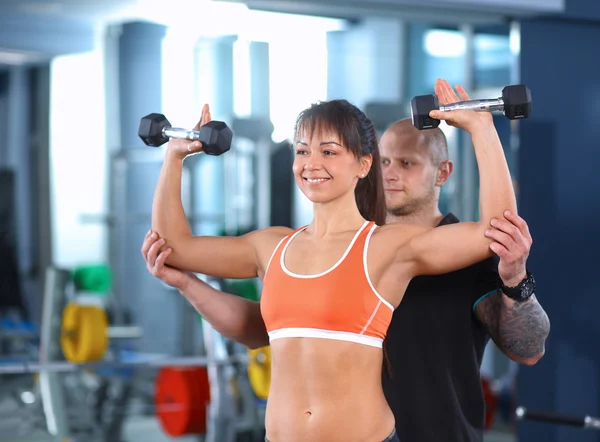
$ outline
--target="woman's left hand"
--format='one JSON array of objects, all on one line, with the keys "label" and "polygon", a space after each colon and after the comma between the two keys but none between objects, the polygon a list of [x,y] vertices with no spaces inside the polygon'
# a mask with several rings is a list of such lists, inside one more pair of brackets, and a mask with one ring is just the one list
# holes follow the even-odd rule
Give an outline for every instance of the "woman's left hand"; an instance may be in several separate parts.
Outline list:
[{"label": "woman's left hand", "polygon": [[[483,125],[493,125],[493,118],[490,112],[479,112],[471,110],[461,110],[443,111],[435,110],[430,112],[430,116],[433,118],[446,121],[448,125],[463,129],[470,133],[475,129]],[[456,93],[446,80],[438,79],[435,85],[435,93],[438,99],[440,105],[447,105],[462,101],[467,101],[471,99],[467,93],[461,85],[456,85]]]}]

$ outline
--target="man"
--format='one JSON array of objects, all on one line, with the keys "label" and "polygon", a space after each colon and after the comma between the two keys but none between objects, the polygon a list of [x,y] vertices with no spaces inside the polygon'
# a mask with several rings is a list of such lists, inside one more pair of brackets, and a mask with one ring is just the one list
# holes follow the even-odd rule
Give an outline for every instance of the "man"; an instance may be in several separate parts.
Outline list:
[{"label": "man", "polygon": [[[533,365],[543,356],[545,340],[549,332],[549,320],[532,291],[535,284],[527,276],[526,261],[532,240],[526,223],[517,216],[507,213],[488,234],[495,242],[490,246],[497,256],[451,274],[417,277],[412,280],[402,302],[395,312],[386,339],[386,350],[392,373],[383,372],[384,391],[396,418],[397,431],[402,442],[428,442],[438,441],[469,442],[482,441],[485,409],[479,371],[485,347],[490,337],[504,354],[518,363]],[[383,175],[389,222],[416,223],[434,227],[459,221],[453,214],[442,215],[438,205],[441,188],[452,174],[453,164],[448,158],[446,138],[440,128],[420,132],[407,120],[401,120],[389,127],[380,140]]]},{"label": "man", "polygon": [[[548,318],[532,293],[528,292],[532,285],[526,273],[526,259],[532,242],[525,222],[517,216],[507,214],[505,219],[499,220],[489,234],[496,241],[490,245],[500,260],[490,259],[452,274],[418,277],[411,282],[400,306],[394,314],[385,343],[386,353],[391,363],[391,374],[383,374],[384,391],[396,418],[397,431],[402,442],[467,442],[483,441],[484,405],[479,371],[485,346],[490,336],[507,356],[520,363],[532,365],[543,356],[545,339],[549,330]],[[383,135],[381,141],[382,164],[388,207],[388,222],[418,223],[435,226],[459,221],[451,214],[443,216],[438,207],[440,190],[452,172],[452,164],[447,157],[446,139],[440,129],[417,131],[408,120],[402,120],[392,125]],[[258,303],[218,291],[194,277],[172,268],[157,260],[154,265],[148,264],[150,273],[179,290],[213,327],[224,336],[252,348],[268,345],[268,339]],[[141,252],[147,261],[148,250],[155,239],[149,231]],[[235,314],[236,320],[227,320],[224,311]],[[503,294],[499,288],[502,283],[506,286]]]}]

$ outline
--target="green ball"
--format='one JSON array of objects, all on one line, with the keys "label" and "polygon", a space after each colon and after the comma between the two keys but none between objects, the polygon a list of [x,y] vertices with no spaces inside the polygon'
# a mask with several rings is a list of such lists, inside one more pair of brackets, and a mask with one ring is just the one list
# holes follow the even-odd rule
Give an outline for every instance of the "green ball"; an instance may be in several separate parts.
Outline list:
[{"label": "green ball", "polygon": [[88,292],[102,294],[108,293],[112,286],[112,273],[108,265],[100,264],[96,265],[89,265],[77,267],[73,272],[72,277],[77,291]]},{"label": "green ball", "polygon": [[237,295],[245,299],[258,302],[259,300],[259,295],[257,287],[255,281],[252,279],[243,279],[241,280],[232,280],[227,282],[227,286],[228,290]]}]

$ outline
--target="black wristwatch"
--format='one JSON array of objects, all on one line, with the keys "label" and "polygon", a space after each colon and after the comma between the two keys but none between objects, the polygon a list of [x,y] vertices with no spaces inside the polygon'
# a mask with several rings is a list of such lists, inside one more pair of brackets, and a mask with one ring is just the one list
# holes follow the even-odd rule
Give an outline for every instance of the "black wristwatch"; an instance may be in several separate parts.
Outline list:
[{"label": "black wristwatch", "polygon": [[505,286],[503,282],[501,282],[501,289],[504,294],[510,298],[514,300],[519,302],[523,302],[527,300],[535,293],[536,287],[535,280],[532,274],[527,270],[526,276],[517,286],[511,287]]}]

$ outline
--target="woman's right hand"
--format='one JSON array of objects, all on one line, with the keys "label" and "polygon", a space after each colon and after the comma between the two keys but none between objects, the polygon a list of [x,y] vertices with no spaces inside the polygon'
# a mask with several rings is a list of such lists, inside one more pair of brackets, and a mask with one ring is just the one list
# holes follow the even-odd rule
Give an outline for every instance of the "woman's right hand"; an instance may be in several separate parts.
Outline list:
[{"label": "woman's right hand", "polygon": [[142,255],[146,263],[146,267],[150,274],[159,279],[166,284],[181,291],[185,290],[188,286],[192,278],[188,273],[165,265],[165,260],[172,251],[171,247],[161,252],[161,248],[165,245],[165,240],[159,237],[155,232],[149,231],[145,236],[141,250]]},{"label": "woman's right hand", "polygon": [[[173,139],[175,138],[169,140],[167,149],[176,155],[180,159],[182,160],[189,155],[198,153],[202,151],[202,143],[199,141],[194,141],[186,139]],[[201,119],[200,120],[193,129],[197,131],[202,126],[211,121],[211,117],[209,105],[205,104],[202,109]]]}]

